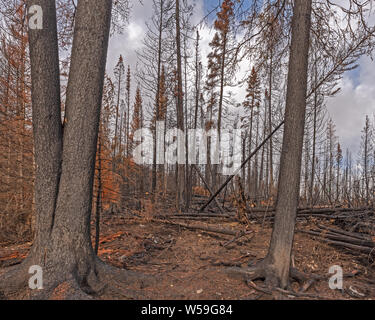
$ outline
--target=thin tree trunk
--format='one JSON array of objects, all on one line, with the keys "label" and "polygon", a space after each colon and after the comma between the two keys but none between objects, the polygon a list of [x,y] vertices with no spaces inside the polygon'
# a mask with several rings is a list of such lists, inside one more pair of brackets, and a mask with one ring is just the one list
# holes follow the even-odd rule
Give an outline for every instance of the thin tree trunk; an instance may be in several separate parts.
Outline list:
[{"label": "thin tree trunk", "polygon": [[[184,130],[184,120],[183,101],[182,78],[182,63],[181,48],[181,44],[180,13],[180,5],[179,0],[176,0],[176,12],[175,16],[176,20],[176,37],[177,59],[177,128],[183,132]],[[182,205],[185,183],[185,166],[178,163],[176,167],[177,189],[177,197],[176,201],[177,209],[180,210]]]},{"label": "thin tree trunk", "polygon": [[122,76],[121,72],[119,72],[118,85],[117,99],[116,108],[115,127],[114,145],[113,156],[113,167],[115,170],[116,166],[116,160],[118,141],[118,124],[119,112],[120,102],[121,84]]},{"label": "thin tree trunk", "polygon": [[311,20],[312,0],[296,0],[294,6],[294,11],[292,23],[292,37],[289,68],[284,137],[283,146],[281,156],[278,195],[276,207],[275,221],[269,251],[266,259],[268,271],[266,271],[268,280],[275,285],[282,288],[287,288],[289,282],[290,266],[299,194],[304,130],[306,106],[307,78],[309,43]]},{"label": "thin tree trunk", "polygon": [[[310,206],[314,206],[314,188],[315,174],[316,154],[316,146],[317,126],[317,108],[318,100],[317,102],[318,96],[318,91],[316,90],[314,94],[314,102],[313,123],[313,129],[312,150],[312,162],[311,169],[310,186],[310,190],[309,194],[310,200]],[[315,84],[317,81],[317,69],[315,64]]]},{"label": "thin tree trunk", "polygon": [[102,154],[101,150],[102,150],[101,140],[99,134],[98,141],[98,183],[96,200],[95,221],[95,232],[96,230],[95,239],[95,254],[98,254],[99,245],[100,237],[100,224],[101,204],[102,182],[102,159],[101,161]]},{"label": "thin tree trunk", "polygon": [[[158,42],[157,73],[157,89],[155,103],[155,109],[156,107],[155,114],[156,112],[155,118],[155,122],[161,120],[160,119],[160,89],[161,67],[162,44],[163,22],[164,0],[160,0],[160,11],[159,34]],[[155,127],[153,155],[152,179],[152,190],[153,200],[155,200],[156,187],[157,183],[157,141],[156,126],[156,122]]]},{"label": "thin tree trunk", "polygon": [[[268,114],[268,133],[269,135],[272,131],[272,93],[273,67],[273,50],[271,47],[270,52],[270,66],[269,85],[269,89]],[[272,192],[274,183],[273,174],[274,176],[273,167],[273,138],[271,137],[269,144],[269,191]]]}]

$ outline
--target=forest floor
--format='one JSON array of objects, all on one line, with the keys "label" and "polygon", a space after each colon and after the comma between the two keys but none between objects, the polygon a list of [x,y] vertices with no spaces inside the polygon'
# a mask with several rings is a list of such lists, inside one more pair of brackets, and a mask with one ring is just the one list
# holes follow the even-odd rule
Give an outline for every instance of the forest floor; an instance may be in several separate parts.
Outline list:
[{"label": "forest floor", "polygon": [[[246,266],[261,259],[266,255],[272,228],[271,224],[253,222],[245,228],[248,234],[236,241],[231,242],[235,237],[228,235],[188,229],[174,225],[168,225],[147,217],[137,217],[129,213],[125,215],[106,215],[102,217],[99,255],[101,259],[117,267],[140,272],[157,277],[158,281],[151,286],[142,289],[141,296],[128,297],[120,296],[104,296],[100,299],[118,299],[195,300],[241,300],[272,299],[271,295],[261,292],[257,286],[261,286],[263,282],[255,282],[255,286],[249,286],[244,280],[232,278],[226,271],[231,266]],[[285,296],[289,299],[375,299],[375,268],[367,255],[357,255],[353,252],[343,250],[315,240],[307,234],[297,233],[294,246],[294,265],[299,271],[330,277],[329,268],[335,265],[341,266],[345,274],[353,275],[344,279],[344,290],[330,290],[328,280],[315,282],[307,291],[309,297],[299,297]],[[11,245],[0,244],[0,274],[6,267],[19,263],[26,255],[32,243]],[[184,220],[180,223],[190,223],[194,225],[208,225],[228,230],[244,231],[245,227],[237,222],[214,218],[210,218],[207,222],[197,221],[188,222]],[[297,229],[307,229],[314,224],[313,220],[298,223]],[[298,291],[300,285],[293,283],[293,290]],[[22,296],[13,298],[26,298]]]}]

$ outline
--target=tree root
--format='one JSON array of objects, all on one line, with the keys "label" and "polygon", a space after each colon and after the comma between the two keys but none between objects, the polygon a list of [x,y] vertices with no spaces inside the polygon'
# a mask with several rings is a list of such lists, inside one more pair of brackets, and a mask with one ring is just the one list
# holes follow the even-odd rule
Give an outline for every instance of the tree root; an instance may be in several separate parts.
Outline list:
[{"label": "tree root", "polygon": [[244,268],[236,267],[227,268],[226,270],[226,274],[231,277],[240,280],[247,280],[251,281],[260,280],[265,280],[266,275],[265,274],[265,270],[259,265],[257,265],[253,267],[248,267]]},{"label": "tree root", "polygon": [[29,266],[34,264],[33,262],[37,260],[30,255],[19,265],[6,269],[4,274],[0,275],[0,296],[2,299],[13,298],[13,297],[37,300],[87,300],[98,299],[102,296],[110,295],[114,295],[120,299],[141,299],[143,295],[142,290],[156,282],[156,278],[151,276],[127,270],[117,268],[103,262],[97,257],[88,262],[87,273],[82,275],[78,270],[74,269],[63,274],[55,274],[52,267],[47,268],[50,270],[43,271],[43,289],[39,290],[31,290],[28,286],[29,279],[32,275],[28,273]]},{"label": "tree root", "polygon": [[[143,296],[142,289],[149,287],[156,283],[158,279],[152,275],[148,275],[130,270],[120,269],[105,263],[98,258],[96,260],[97,273],[98,281],[102,284],[102,288],[100,291],[101,295],[115,295],[123,299],[141,299]],[[132,289],[128,288],[131,287]]]},{"label": "tree root", "polygon": [[97,257],[96,261],[96,265],[99,277],[101,281],[114,281],[125,282],[130,285],[138,285],[140,289],[148,287],[156,283],[157,282],[157,278],[151,275],[148,275],[130,270],[120,269],[113,266],[105,263]]},{"label": "tree root", "polygon": [[7,297],[15,295],[22,291],[26,289],[28,285],[28,281],[31,275],[28,272],[28,266],[33,265],[31,256],[28,256],[22,263],[5,269],[4,273],[0,275],[0,295],[6,299]]},{"label": "tree root", "polygon": [[298,298],[308,299],[329,300],[333,300],[332,298],[318,295],[314,294],[295,292],[291,290],[284,290],[276,287],[274,288],[265,288],[257,285],[253,282],[251,281],[247,281],[248,286],[253,289],[264,294],[266,294],[274,297],[278,299],[283,299],[283,297],[274,293],[279,293],[284,296],[288,298]]},{"label": "tree root", "polygon": [[[234,267],[226,269],[226,274],[231,277],[240,280],[245,280],[248,285],[254,289],[265,294],[273,295],[276,291],[283,294],[287,293],[291,295],[291,290],[289,285],[288,290],[282,290],[284,289],[277,290],[279,286],[279,282],[272,268],[266,259],[260,262],[254,266],[244,268]],[[327,277],[316,275],[303,273],[294,268],[290,268],[290,281],[297,281],[300,285],[300,289],[299,293],[295,293],[292,295],[300,297],[304,296],[304,292],[308,290],[316,281],[324,280]],[[255,285],[253,281],[257,280],[262,280],[265,282],[266,288],[261,288]]]}]

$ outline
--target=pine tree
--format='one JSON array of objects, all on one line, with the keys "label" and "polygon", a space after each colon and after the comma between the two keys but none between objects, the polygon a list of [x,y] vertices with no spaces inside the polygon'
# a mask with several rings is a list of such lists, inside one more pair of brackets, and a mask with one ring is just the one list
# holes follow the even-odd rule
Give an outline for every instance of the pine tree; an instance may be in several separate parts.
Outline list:
[{"label": "pine tree", "polygon": [[135,147],[134,142],[134,135],[137,130],[141,129],[142,125],[142,98],[141,93],[139,85],[136,90],[135,100],[133,108],[133,115],[131,125],[130,145],[130,149],[133,151]]},{"label": "pine tree", "polygon": [[[219,142],[221,138],[222,121],[225,86],[229,84],[231,75],[234,67],[232,64],[231,54],[232,36],[232,27],[234,16],[234,3],[230,0],[224,0],[221,5],[220,10],[214,23],[215,34],[212,41],[210,43],[211,51],[208,56],[208,70],[206,87],[210,95],[210,99],[208,105],[210,116],[214,114],[216,110],[213,110],[214,106],[218,103],[217,127]],[[216,185],[218,166],[214,164],[212,171],[212,184]],[[210,119],[211,122],[214,119]]]},{"label": "pine tree", "polygon": [[[31,125],[30,61],[28,55],[28,41],[25,5],[24,1],[18,0],[1,4],[1,12],[7,12],[2,17],[2,32],[0,37],[0,116],[0,225],[17,238],[21,230],[27,237],[31,237],[31,233],[34,222],[33,205],[33,186],[34,176],[33,153],[33,143]],[[18,221],[23,221],[25,225],[19,225]],[[7,232],[0,232],[0,234],[10,234]]]},{"label": "pine tree", "polygon": [[131,85],[131,70],[129,65],[128,65],[126,81],[126,101],[127,109],[126,126],[126,130],[125,134],[126,140],[126,157],[129,158],[129,144],[130,124],[130,105]]},{"label": "pine tree", "polygon": [[123,58],[121,54],[118,61],[118,62],[115,67],[114,71],[115,79],[115,83],[117,91],[116,111],[115,118],[115,132],[114,137],[113,150],[114,168],[116,167],[115,162],[116,155],[118,154],[119,136],[118,138],[119,130],[119,120],[121,112],[121,97],[123,90],[123,84],[125,72],[125,68]]},{"label": "pine tree", "polygon": [[373,131],[372,126],[370,120],[368,116],[366,116],[365,125],[362,131],[361,143],[360,150],[360,163],[362,171],[362,179],[364,186],[364,200],[366,205],[369,205],[370,199],[370,169],[372,158],[374,148],[373,143]]},{"label": "pine tree", "polygon": [[[253,66],[248,80],[248,84],[246,92],[247,92],[245,100],[243,104],[246,113],[244,125],[247,129],[249,139],[248,146],[249,152],[252,152],[254,135],[253,136],[253,132],[254,116],[260,106],[261,95],[260,86],[260,81],[256,70]],[[250,161],[248,165],[248,189],[251,195],[254,191],[254,181],[252,178],[252,162]]]},{"label": "pine tree", "polygon": [[340,198],[340,182],[341,184],[340,177],[341,167],[343,158],[342,151],[340,143],[337,143],[336,160],[336,203],[339,204]]}]

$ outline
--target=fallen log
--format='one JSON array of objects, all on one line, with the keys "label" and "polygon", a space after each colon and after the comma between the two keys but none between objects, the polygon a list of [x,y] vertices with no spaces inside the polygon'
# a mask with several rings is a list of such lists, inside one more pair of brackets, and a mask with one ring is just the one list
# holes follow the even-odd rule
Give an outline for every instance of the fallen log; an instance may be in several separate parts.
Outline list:
[{"label": "fallen log", "polygon": [[204,217],[221,218],[225,217],[226,218],[230,218],[235,217],[235,214],[226,213],[224,214],[205,213],[204,213],[175,213],[177,214],[159,215],[157,217],[198,217]]},{"label": "fallen log", "polygon": [[367,207],[363,208],[309,208],[311,209],[307,208],[299,209],[299,213],[333,213],[360,212],[366,212],[372,210],[371,208]]},{"label": "fallen log", "polygon": [[363,234],[351,232],[346,231],[341,229],[337,229],[318,224],[318,228],[325,230],[332,231],[330,232],[338,233],[362,240],[366,240],[371,241],[372,239],[372,238]]},{"label": "fallen log", "polygon": [[349,243],[342,241],[340,241],[328,239],[324,237],[319,234],[312,234],[312,232],[300,230],[296,230],[296,232],[304,233],[312,235],[317,239],[326,243],[354,250],[364,253],[370,254],[371,253],[375,251],[374,247],[371,247],[360,245]]},{"label": "fallen log", "polygon": [[253,231],[245,232],[242,231],[236,235],[232,240],[230,240],[221,246],[226,247],[242,238],[243,237],[247,235],[249,235],[253,233]]},{"label": "fallen log", "polygon": [[[335,209],[329,209],[313,209],[309,210],[305,209],[299,209],[297,214],[297,218],[309,218],[314,217],[324,219],[344,219],[357,218],[370,215],[374,212],[370,211],[363,211],[366,209],[355,209],[353,212],[353,209],[349,209],[345,208],[340,211],[336,211]],[[262,208],[254,210],[248,212],[249,218],[256,218],[273,219],[275,215],[275,209],[267,209]]]},{"label": "fallen log", "polygon": [[240,231],[235,231],[226,229],[222,229],[214,227],[198,225],[190,225],[182,223],[177,223],[165,220],[153,219],[151,220],[154,222],[156,222],[171,225],[193,230],[199,230],[221,234],[236,236],[238,235]]},{"label": "fallen log", "polygon": [[360,228],[367,228],[370,232],[374,230],[375,224],[370,222],[358,222],[353,226],[351,228],[351,232],[356,232],[354,231]]},{"label": "fallen log", "polygon": [[326,233],[319,231],[311,231],[297,230],[301,233],[304,233],[312,235],[327,239],[340,241],[343,242],[350,244],[368,247],[371,248],[375,248],[375,243],[371,241],[355,239],[348,236],[343,235],[339,235],[331,233],[330,232]]},{"label": "fallen log", "polygon": [[320,240],[329,244],[330,244],[347,248],[347,249],[351,249],[359,251],[363,253],[370,254],[374,252],[374,248],[372,248],[356,245],[351,244],[343,242],[330,240],[329,239],[321,238]]},{"label": "fallen log", "polygon": [[[233,217],[228,217],[224,216],[218,217],[210,217],[206,216],[198,217],[185,216],[187,217],[179,216],[168,216],[167,219],[176,220],[180,220],[199,221],[209,221],[213,219],[225,220],[227,222],[234,222],[238,220]],[[157,216],[154,218],[167,218],[164,216]]]},{"label": "fallen log", "polygon": [[[335,213],[339,213],[360,212],[366,212],[370,213],[373,212],[373,209],[367,207],[365,208],[299,208],[298,210],[298,214],[320,214]],[[272,213],[276,212],[274,207],[270,208],[253,208],[248,212],[251,213]]]}]

